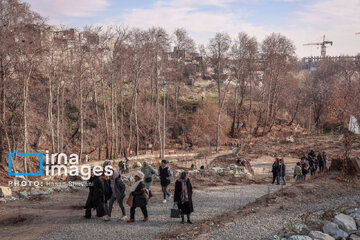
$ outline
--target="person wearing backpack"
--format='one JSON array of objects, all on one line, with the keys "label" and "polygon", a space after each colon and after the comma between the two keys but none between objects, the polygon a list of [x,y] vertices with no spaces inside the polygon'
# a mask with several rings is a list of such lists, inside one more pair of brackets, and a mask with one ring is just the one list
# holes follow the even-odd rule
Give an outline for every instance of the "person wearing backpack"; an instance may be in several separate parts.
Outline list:
[{"label": "person wearing backpack", "polygon": [[112,210],[114,202],[117,201],[122,212],[122,217],[119,219],[123,220],[127,220],[125,209],[123,203],[123,201],[125,197],[125,191],[126,187],[121,178],[120,174],[115,170],[114,169],[113,174],[110,178],[110,182],[111,196],[109,202],[108,215],[106,216],[105,221],[109,221],[111,217]]},{"label": "person wearing backpack", "polygon": [[161,165],[158,170],[158,174],[160,177],[160,181],[162,189],[163,195],[163,199],[164,197],[163,203],[166,203],[167,201],[166,197],[168,197],[170,201],[171,197],[171,195],[172,194],[168,193],[167,188],[171,181],[172,174],[169,166],[167,166],[167,164],[166,160],[162,160]]}]

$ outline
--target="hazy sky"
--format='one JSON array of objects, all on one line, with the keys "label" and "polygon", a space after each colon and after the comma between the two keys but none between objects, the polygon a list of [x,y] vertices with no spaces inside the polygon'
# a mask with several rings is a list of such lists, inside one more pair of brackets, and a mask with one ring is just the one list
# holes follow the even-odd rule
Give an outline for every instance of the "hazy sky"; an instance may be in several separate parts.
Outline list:
[{"label": "hazy sky", "polygon": [[254,36],[260,41],[271,32],[279,32],[290,38],[296,46],[298,57],[320,55],[320,48],[316,46],[303,46],[304,43],[315,42],[320,42],[324,33],[327,39],[334,41],[334,45],[328,48],[328,55],[354,55],[360,52],[360,35],[355,35],[356,32],[360,32],[360,0],[127,0],[25,0],[31,5],[32,9],[49,18],[50,23],[56,25],[62,24],[66,26],[80,28],[86,25],[95,24],[109,25],[120,24],[132,27],[147,28],[153,26],[164,27],[170,34],[176,28],[181,27],[185,28],[197,43],[205,43],[217,32],[228,32],[232,37],[242,31]]}]

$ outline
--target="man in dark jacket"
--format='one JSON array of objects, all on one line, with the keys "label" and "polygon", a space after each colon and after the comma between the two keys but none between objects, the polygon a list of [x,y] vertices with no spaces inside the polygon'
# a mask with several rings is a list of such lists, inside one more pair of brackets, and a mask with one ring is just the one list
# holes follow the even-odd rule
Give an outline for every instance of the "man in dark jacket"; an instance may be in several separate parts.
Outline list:
[{"label": "man in dark jacket", "polygon": [[168,193],[167,188],[171,181],[172,174],[169,166],[167,166],[167,164],[166,160],[162,160],[161,165],[158,170],[158,174],[160,178],[161,188],[162,186],[163,198],[164,198],[163,203],[166,203],[166,198],[169,197],[169,201],[171,199],[171,195],[172,194]]},{"label": "man in dark jacket", "polygon": [[121,220],[127,220],[125,209],[123,203],[123,201],[125,197],[125,191],[126,187],[122,180],[120,174],[115,170],[114,169],[113,174],[110,178],[110,182],[111,196],[109,202],[108,216],[106,216],[105,221],[109,221],[111,217],[112,210],[114,202],[117,200],[117,201],[122,212],[122,215]]},{"label": "man in dark jacket", "polygon": [[184,216],[186,213],[187,217],[187,221],[189,224],[193,224],[192,223],[190,219],[190,214],[194,211],[192,199],[192,186],[187,172],[182,172],[180,178],[176,181],[175,185],[174,202],[175,205],[178,205],[178,207],[181,211],[182,225],[184,222]]},{"label": "man in dark jacket", "polygon": [[91,172],[91,177],[88,181],[89,193],[87,201],[85,207],[86,211],[85,212],[85,217],[89,219],[90,217],[91,219],[91,211],[92,209],[96,209],[97,215],[97,217],[102,217],[105,215],[104,202],[104,198],[103,185],[101,180],[99,176],[95,176],[93,172]]},{"label": "man in dark jacket", "polygon": [[280,185],[280,179],[282,179],[283,185],[286,185],[285,177],[286,175],[286,167],[283,159],[281,158],[279,161],[279,165],[277,179],[277,185]]}]

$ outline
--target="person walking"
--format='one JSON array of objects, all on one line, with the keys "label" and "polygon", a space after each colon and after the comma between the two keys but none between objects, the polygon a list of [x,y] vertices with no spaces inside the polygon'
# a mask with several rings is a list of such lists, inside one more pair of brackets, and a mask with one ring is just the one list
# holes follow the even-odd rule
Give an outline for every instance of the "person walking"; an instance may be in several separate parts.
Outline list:
[{"label": "person walking", "polygon": [[174,201],[174,205],[176,205],[179,207],[177,208],[181,210],[181,216],[182,222],[180,223],[184,224],[184,216],[186,213],[187,217],[187,223],[192,224],[191,220],[190,219],[190,214],[194,211],[193,207],[192,196],[192,186],[187,172],[182,172],[180,178],[176,181],[175,186]]},{"label": "person walking", "polygon": [[326,171],[327,169],[328,171],[327,164],[328,158],[326,152],[323,152],[324,167]]},{"label": "person walking", "polygon": [[301,163],[299,162],[297,162],[296,165],[295,169],[295,173],[296,181],[301,181],[302,179],[303,174],[302,173]]},{"label": "person walking", "polygon": [[277,177],[277,185],[280,185],[280,178],[282,181],[283,185],[286,185],[285,174],[286,176],[286,166],[284,161],[281,157],[281,159],[279,159],[279,165]]},{"label": "person walking", "polygon": [[279,160],[280,159],[276,158],[272,166],[272,170],[273,178],[272,184],[274,184],[276,179],[277,179],[279,166]]},{"label": "person walking", "polygon": [[114,169],[113,174],[110,178],[110,182],[111,196],[109,202],[108,214],[105,219],[105,221],[109,221],[111,217],[112,210],[114,202],[117,201],[122,212],[122,217],[119,219],[123,220],[127,220],[125,209],[123,203],[123,201],[125,197],[125,191],[126,187],[121,178],[120,174],[115,170]]},{"label": "person walking", "polygon": [[322,172],[324,171],[324,164],[325,166],[323,156],[321,152],[319,152],[317,156],[317,158],[319,166],[319,171]]},{"label": "person walking", "polygon": [[135,208],[140,207],[144,217],[144,222],[148,221],[149,220],[148,216],[147,207],[148,196],[148,192],[143,182],[144,175],[141,171],[137,171],[135,174],[135,181],[132,185],[130,190],[131,194],[130,198],[128,198],[133,200],[128,201],[128,205],[129,203],[131,207],[130,210],[130,219],[127,223],[131,223],[135,221]]},{"label": "person walking", "polygon": [[306,175],[307,175],[309,171],[308,170],[308,164],[306,163],[306,159],[301,159],[302,176],[302,180],[306,180]]},{"label": "person walking", "polygon": [[157,174],[156,173],[156,172],[152,166],[150,166],[148,161],[144,161],[143,166],[141,169],[141,171],[144,175],[144,182],[145,186],[149,192],[149,195],[150,199],[152,195],[151,188],[150,190],[153,180],[153,175]]},{"label": "person walking", "polygon": [[171,199],[171,195],[167,190],[168,185],[170,185],[171,181],[172,173],[169,166],[167,166],[167,162],[166,160],[162,160],[161,165],[160,165],[158,170],[158,174],[160,177],[160,182],[163,194],[163,203],[165,203],[167,202],[167,198],[168,196],[169,200]]},{"label": "person walking", "polygon": [[89,180],[88,181],[89,192],[87,200],[85,206],[85,216],[83,217],[90,219],[91,217],[91,211],[92,209],[96,209],[97,217],[102,217],[105,215],[104,202],[104,196],[103,185],[102,181],[99,176],[95,176],[92,170],[91,171],[91,176]]}]

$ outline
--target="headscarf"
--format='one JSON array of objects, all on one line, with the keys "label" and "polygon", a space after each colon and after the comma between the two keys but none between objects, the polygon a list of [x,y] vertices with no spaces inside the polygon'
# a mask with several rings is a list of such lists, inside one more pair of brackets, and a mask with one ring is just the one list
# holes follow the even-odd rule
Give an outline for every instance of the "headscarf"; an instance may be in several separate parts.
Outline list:
[{"label": "headscarf", "polygon": [[144,174],[140,171],[136,171],[135,176],[138,176],[140,179],[139,180],[134,182],[131,187],[130,190],[130,192],[134,192],[138,186],[139,184],[142,180],[144,176]]}]

